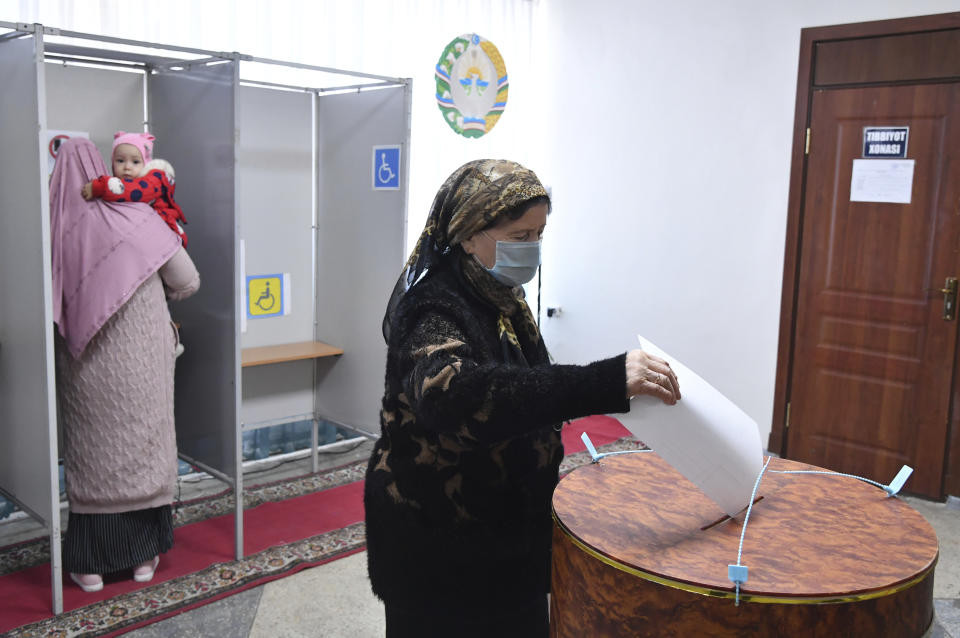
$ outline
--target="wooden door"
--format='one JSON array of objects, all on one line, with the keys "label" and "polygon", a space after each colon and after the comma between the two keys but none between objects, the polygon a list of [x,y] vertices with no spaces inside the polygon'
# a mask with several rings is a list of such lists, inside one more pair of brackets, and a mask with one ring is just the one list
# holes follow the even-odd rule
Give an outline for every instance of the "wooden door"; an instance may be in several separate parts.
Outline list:
[{"label": "wooden door", "polygon": [[[915,469],[907,490],[936,498],[942,497],[954,363],[957,345],[957,319],[945,320],[943,288],[947,277],[960,277],[960,83],[821,89],[812,91],[809,147],[805,180],[789,395],[789,415],[786,450],[790,458],[886,482],[906,463]],[[862,157],[865,126],[909,126],[907,158],[915,161],[910,204],[851,201],[851,182],[854,160]]]}]

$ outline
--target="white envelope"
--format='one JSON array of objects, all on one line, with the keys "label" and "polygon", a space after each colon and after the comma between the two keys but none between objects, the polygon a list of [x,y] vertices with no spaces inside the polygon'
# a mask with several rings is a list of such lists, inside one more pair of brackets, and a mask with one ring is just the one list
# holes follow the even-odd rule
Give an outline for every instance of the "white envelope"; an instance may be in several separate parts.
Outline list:
[{"label": "white envelope", "polygon": [[631,399],[631,412],[616,416],[634,436],[645,443],[721,507],[731,517],[748,506],[755,482],[763,464],[763,448],[756,422],[697,374],[638,334],[642,349],[669,362],[678,379],[682,399],[673,406],[666,405],[660,399],[643,395]]}]

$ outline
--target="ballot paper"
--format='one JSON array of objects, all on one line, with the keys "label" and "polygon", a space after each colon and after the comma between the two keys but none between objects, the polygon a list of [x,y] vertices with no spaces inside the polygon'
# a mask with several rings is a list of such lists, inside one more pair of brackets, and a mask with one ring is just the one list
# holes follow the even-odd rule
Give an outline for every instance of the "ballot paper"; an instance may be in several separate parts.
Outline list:
[{"label": "ballot paper", "polygon": [[645,443],[721,507],[731,517],[748,506],[754,485],[763,463],[763,450],[756,422],[697,374],[638,334],[642,350],[668,361],[677,377],[682,398],[674,405],[667,405],[657,398],[641,395],[632,399],[630,413],[617,416],[636,438]]}]

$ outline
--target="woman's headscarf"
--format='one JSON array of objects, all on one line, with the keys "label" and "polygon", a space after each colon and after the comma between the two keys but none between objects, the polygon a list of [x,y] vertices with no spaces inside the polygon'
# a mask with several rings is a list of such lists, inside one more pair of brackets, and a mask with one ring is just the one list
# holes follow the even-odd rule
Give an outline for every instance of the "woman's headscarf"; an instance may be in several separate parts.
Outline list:
[{"label": "woman's headscarf", "polygon": [[51,240],[54,320],[72,355],[77,359],[92,338],[113,314],[127,301],[141,284],[164,264],[180,247],[179,239],[147,204],[131,203],[109,203],[97,198],[87,202],[80,196],[83,185],[99,176],[108,174],[103,160],[94,144],[84,138],[71,138],[60,146],[50,185]]},{"label": "woman's headscarf", "polygon": [[[527,201],[548,194],[534,173],[512,160],[474,160],[462,166],[449,176],[436,194],[424,228],[399,277],[389,301],[383,324],[384,339],[388,340],[393,317],[401,299],[426,271],[438,264],[451,249],[481,230],[500,220],[504,214]],[[501,340],[509,359],[524,359],[512,324],[519,320],[520,326],[535,340],[540,339],[536,323],[523,297],[522,288],[511,289],[494,280],[473,258],[461,260],[460,266],[465,277],[478,293],[500,310],[499,328]]]}]

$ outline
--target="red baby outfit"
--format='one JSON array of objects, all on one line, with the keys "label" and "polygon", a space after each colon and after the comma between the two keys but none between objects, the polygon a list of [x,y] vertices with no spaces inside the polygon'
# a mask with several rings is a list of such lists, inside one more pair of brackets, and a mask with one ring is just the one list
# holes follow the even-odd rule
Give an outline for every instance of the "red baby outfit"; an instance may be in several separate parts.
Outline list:
[{"label": "red baby outfit", "polygon": [[121,178],[106,176],[100,176],[92,181],[92,196],[115,202],[135,202],[151,204],[154,209],[180,238],[185,248],[187,244],[187,236],[178,222],[187,223],[182,210],[174,200],[175,184],[171,183],[163,170],[153,169],[146,174],[136,178]]}]

